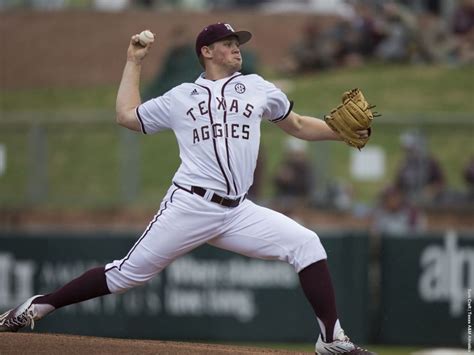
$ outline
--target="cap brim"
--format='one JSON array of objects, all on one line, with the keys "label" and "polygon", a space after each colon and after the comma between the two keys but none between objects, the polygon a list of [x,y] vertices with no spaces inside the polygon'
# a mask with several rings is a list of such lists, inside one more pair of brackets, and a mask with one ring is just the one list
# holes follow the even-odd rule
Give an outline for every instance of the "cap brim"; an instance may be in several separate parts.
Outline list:
[{"label": "cap brim", "polygon": [[250,32],[246,31],[237,31],[233,34],[236,34],[238,38],[240,44],[243,44],[247,42],[252,38],[252,34]]},{"label": "cap brim", "polygon": [[229,37],[237,37],[239,44],[243,44],[247,42],[252,38],[252,34],[250,32],[246,31],[236,31],[232,33],[231,33],[220,38],[219,40],[222,40]]}]

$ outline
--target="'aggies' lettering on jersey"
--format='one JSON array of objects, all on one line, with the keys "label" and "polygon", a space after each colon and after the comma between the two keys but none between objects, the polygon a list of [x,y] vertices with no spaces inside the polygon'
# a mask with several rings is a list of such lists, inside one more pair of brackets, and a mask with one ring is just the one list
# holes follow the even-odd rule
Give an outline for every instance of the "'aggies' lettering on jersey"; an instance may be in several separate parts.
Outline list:
[{"label": "'aggies' lettering on jersey", "polygon": [[228,124],[214,123],[216,124],[201,126],[199,130],[198,128],[193,129],[193,144],[199,143],[201,141],[205,141],[211,138],[215,139],[221,137],[237,139],[241,138],[242,139],[248,140],[250,136],[250,126],[246,124],[242,125],[237,123]]}]

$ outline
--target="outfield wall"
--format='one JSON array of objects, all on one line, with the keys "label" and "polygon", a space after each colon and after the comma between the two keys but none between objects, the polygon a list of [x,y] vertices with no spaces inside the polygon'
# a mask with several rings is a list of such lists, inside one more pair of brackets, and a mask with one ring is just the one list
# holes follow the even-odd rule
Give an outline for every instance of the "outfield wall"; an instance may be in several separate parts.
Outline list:
[{"label": "outfield wall", "polygon": [[[310,342],[317,338],[317,325],[309,305],[299,287],[298,277],[290,267],[283,263],[251,259],[207,246],[203,246],[176,261],[147,285],[121,295],[113,295],[64,308],[39,323],[36,330],[42,332],[55,332],[131,338],[288,342],[293,341]],[[467,236],[447,235],[383,239],[380,255],[381,277],[379,282],[372,262],[369,266],[369,244],[366,234],[325,234],[322,240],[327,250],[337,295],[337,301],[343,325],[354,340],[361,343],[374,342],[396,344],[461,345],[468,337],[468,292],[474,284],[474,238]],[[49,292],[90,268],[125,255],[135,240],[135,235],[127,233],[78,233],[33,234],[4,232],[0,234],[0,311],[15,305],[32,294]],[[369,274],[373,285],[381,287],[369,287]]]}]

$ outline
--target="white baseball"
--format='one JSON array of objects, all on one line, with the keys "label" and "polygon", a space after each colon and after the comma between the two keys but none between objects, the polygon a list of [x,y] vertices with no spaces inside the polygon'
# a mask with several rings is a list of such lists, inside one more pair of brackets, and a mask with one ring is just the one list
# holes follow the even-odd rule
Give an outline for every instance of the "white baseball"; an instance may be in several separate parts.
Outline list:
[{"label": "white baseball", "polygon": [[154,35],[152,32],[148,30],[143,30],[139,35],[139,41],[142,46],[145,46],[154,41]]}]

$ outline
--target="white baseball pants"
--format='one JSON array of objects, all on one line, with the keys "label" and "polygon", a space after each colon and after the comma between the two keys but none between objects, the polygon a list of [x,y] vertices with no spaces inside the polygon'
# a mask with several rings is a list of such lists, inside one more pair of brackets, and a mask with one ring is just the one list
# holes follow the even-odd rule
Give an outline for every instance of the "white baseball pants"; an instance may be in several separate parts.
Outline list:
[{"label": "white baseball pants", "polygon": [[123,259],[113,261],[105,266],[108,289],[113,293],[120,293],[147,282],[178,257],[205,243],[254,258],[285,261],[293,266],[297,273],[314,262],[327,258],[326,253],[317,235],[284,215],[270,209],[259,206],[248,200],[244,200],[240,205],[234,208],[225,207],[172,185],[161,204],[160,209],[139,239]]}]

